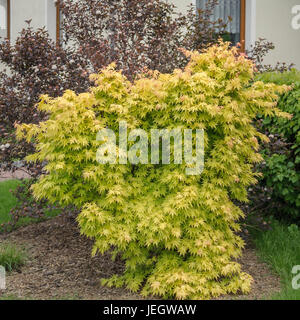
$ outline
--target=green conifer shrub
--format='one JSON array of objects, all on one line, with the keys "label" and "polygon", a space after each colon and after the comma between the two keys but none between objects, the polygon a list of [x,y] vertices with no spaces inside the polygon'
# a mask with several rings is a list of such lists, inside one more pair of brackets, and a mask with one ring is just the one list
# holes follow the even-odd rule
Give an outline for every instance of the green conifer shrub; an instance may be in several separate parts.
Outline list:
[{"label": "green conifer shrub", "polygon": [[[111,65],[92,77],[96,84],[89,92],[78,94],[68,90],[59,98],[42,97],[38,108],[49,113],[49,119],[37,125],[25,124],[17,127],[17,137],[37,141],[37,152],[27,158],[32,161],[47,161],[45,173],[33,187],[33,192],[36,198],[46,198],[51,202],[59,201],[63,205],[75,204],[81,211],[77,219],[83,234],[95,240],[93,254],[105,252],[114,247],[113,257],[120,253],[125,262],[125,273],[103,280],[103,284],[120,287],[124,286],[133,291],[139,291],[146,296],[152,294],[166,298],[187,299],[207,299],[228,293],[249,292],[251,284],[251,276],[243,272],[236,260],[241,254],[244,242],[236,233],[240,230],[238,221],[244,214],[231,200],[247,201],[247,187],[256,182],[256,174],[252,172],[253,164],[262,160],[258,150],[259,146],[258,139],[267,139],[252,126],[252,121],[258,112],[270,116],[289,116],[275,108],[279,95],[289,89],[285,86],[253,81],[253,63],[238,52],[236,47],[230,48],[230,44],[221,42],[202,52],[185,52],[191,60],[184,70],[176,70],[171,74],[147,73],[132,83]],[[186,163],[165,165],[159,164],[99,164],[96,160],[97,148],[104,142],[96,141],[96,134],[102,128],[109,128],[117,132],[119,121],[127,121],[128,129],[141,128],[148,132],[152,129],[171,129],[176,127],[205,130],[205,167],[201,175],[185,175]]]}]

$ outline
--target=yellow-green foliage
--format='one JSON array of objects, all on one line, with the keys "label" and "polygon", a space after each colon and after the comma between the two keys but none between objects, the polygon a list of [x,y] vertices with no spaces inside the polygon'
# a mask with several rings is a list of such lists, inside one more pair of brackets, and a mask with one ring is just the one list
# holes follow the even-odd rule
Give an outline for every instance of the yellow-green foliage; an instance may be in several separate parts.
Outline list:
[{"label": "yellow-green foliage", "polygon": [[[227,43],[220,42],[203,53],[189,52],[190,62],[184,71],[176,70],[171,74],[161,74],[157,72],[141,76],[135,83],[131,83],[119,72],[115,71],[113,65],[93,76],[96,86],[87,93],[77,95],[71,91],[66,91],[63,96],[55,99],[43,96],[38,107],[50,113],[49,120],[36,125],[22,125],[18,127],[18,135],[37,142],[37,153],[27,158],[33,161],[47,161],[46,173],[33,187],[35,197],[58,201],[64,205],[72,203],[81,208],[78,220],[82,233],[95,240],[93,254],[102,253],[114,246],[114,254],[120,253],[127,264],[124,274],[103,280],[108,286],[125,286],[134,291],[141,289],[144,295],[152,294],[180,299],[207,299],[228,293],[249,292],[252,278],[242,271],[240,266],[235,260],[240,256],[244,241],[235,233],[240,230],[237,220],[244,215],[239,208],[233,204],[232,199],[247,201],[246,188],[257,180],[251,170],[253,163],[261,160],[258,150],[258,139],[266,139],[250,124],[257,113],[268,115],[285,115],[275,108],[279,93],[287,91],[289,87],[253,82],[253,64]],[[185,174],[185,165],[151,165],[112,164],[101,165],[96,162],[96,152],[101,142],[96,141],[96,132],[105,126],[118,132],[118,122],[122,120],[126,120],[130,128],[142,128],[148,132],[154,128],[171,128],[178,127],[205,130],[205,167],[201,176],[189,176]]]}]

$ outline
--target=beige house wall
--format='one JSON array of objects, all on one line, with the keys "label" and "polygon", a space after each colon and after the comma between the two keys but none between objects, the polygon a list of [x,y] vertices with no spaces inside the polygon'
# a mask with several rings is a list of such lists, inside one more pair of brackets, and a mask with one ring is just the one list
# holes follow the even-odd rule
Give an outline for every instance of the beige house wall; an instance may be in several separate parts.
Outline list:
[{"label": "beige house wall", "polygon": [[[256,40],[260,37],[265,38],[269,41],[273,42],[275,46],[275,50],[270,53],[265,60],[266,63],[273,65],[280,61],[280,62],[295,63],[296,67],[300,70],[300,0],[256,0],[256,16],[255,20],[256,30]],[[299,5],[299,11],[297,10],[298,14],[292,13],[293,8],[296,10],[295,6]],[[296,31],[293,26],[299,27]]]},{"label": "beige house wall", "polygon": [[24,21],[32,19],[32,20],[30,25],[34,28],[42,27],[45,23],[45,0],[12,0],[11,3],[11,40],[13,43],[22,29],[28,25]]},{"label": "beige house wall", "polygon": [[13,43],[22,29],[27,26],[25,20],[33,19],[30,24],[34,29],[40,28],[45,26],[49,32],[52,39],[55,39],[56,31],[56,17],[54,1],[52,0],[11,0],[11,39]]}]

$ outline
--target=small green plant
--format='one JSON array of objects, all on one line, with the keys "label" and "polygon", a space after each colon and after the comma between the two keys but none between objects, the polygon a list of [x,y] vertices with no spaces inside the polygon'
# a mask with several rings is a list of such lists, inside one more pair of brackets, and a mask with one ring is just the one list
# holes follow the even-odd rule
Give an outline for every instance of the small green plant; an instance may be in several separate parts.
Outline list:
[{"label": "small green plant", "polygon": [[6,243],[0,243],[0,265],[4,267],[6,271],[10,272],[14,270],[19,270],[25,263],[27,259],[27,255],[25,250],[19,247],[14,244],[4,242]]}]

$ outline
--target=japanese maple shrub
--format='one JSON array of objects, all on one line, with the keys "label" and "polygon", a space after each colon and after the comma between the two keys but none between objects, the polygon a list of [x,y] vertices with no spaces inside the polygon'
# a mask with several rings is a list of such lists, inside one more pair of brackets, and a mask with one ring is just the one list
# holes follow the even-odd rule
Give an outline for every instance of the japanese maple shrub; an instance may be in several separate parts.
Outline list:
[{"label": "japanese maple shrub", "polygon": [[[134,292],[140,290],[145,295],[154,294],[165,298],[172,297],[179,299],[206,299],[228,293],[249,292],[251,284],[251,276],[241,271],[241,267],[236,261],[243,247],[243,240],[235,233],[241,229],[237,221],[244,214],[231,200],[247,201],[247,187],[256,182],[256,175],[252,171],[252,165],[262,159],[258,151],[258,139],[266,139],[250,124],[257,113],[268,115],[289,116],[276,109],[278,95],[288,90],[287,86],[253,82],[253,63],[238,52],[236,47],[230,48],[229,44],[221,42],[201,52],[185,52],[191,60],[184,70],[176,70],[170,74],[155,72],[143,74],[133,84],[112,65],[92,77],[96,84],[89,92],[78,94],[68,90],[59,98],[42,97],[39,108],[49,113],[49,119],[37,125],[20,125],[17,130],[19,138],[24,137],[37,142],[37,152],[27,158],[33,161],[47,161],[46,172],[32,188],[36,198],[46,198],[51,202],[59,201],[63,205],[74,204],[81,209],[78,219],[82,234],[95,239],[93,254],[106,252],[113,247],[113,258],[119,253],[125,262],[125,273],[103,280],[103,284],[120,287],[125,286]],[[186,175],[187,163],[166,165],[158,164],[99,164],[96,160],[97,149],[103,142],[96,139],[97,132],[102,128],[109,128],[118,133],[119,121],[126,121],[129,129],[140,128],[148,132],[152,129],[170,129],[174,128],[205,129],[205,167],[201,175]]]}]

